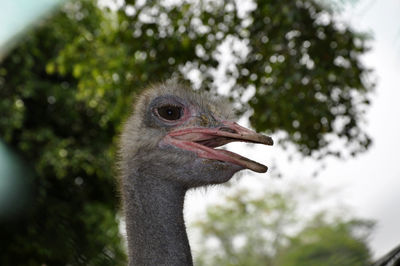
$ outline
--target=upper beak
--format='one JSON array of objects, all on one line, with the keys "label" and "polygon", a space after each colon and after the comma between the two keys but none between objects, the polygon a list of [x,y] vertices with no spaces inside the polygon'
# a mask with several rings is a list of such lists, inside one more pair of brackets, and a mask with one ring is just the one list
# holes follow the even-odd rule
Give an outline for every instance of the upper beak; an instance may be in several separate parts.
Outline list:
[{"label": "upper beak", "polygon": [[273,145],[273,141],[271,137],[261,134],[241,126],[234,122],[226,121],[222,121],[221,126],[213,128],[186,128],[172,131],[167,136],[165,141],[173,145],[186,150],[192,151],[197,153],[199,157],[229,162],[257,172],[266,172],[268,168],[266,166],[232,152],[215,148],[231,142],[239,141],[242,142],[257,143],[267,145]]}]

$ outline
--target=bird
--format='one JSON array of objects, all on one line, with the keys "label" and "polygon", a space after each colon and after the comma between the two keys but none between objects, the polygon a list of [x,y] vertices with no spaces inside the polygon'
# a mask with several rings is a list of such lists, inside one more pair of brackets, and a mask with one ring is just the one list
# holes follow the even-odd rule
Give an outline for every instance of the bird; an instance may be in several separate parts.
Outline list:
[{"label": "bird", "polygon": [[194,265],[185,225],[183,213],[185,195],[188,190],[200,187],[225,183],[238,171],[246,169],[261,173],[266,172],[268,168],[264,165],[227,150],[216,148],[235,141],[273,145],[272,138],[241,126],[231,119],[232,110],[228,101],[214,97],[209,93],[196,91],[181,82],[169,80],[162,83],[154,84],[145,89],[136,99],[132,113],[123,125],[119,147],[120,187],[123,211],[125,220],[128,251],[128,262],[129,266],[138,265]]}]

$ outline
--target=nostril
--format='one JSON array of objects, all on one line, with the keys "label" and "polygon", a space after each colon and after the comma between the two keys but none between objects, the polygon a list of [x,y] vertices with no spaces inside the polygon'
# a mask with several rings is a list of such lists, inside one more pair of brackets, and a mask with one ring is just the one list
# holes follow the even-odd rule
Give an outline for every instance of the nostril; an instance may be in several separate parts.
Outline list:
[{"label": "nostril", "polygon": [[237,134],[237,131],[234,130],[228,127],[222,127],[218,129],[220,130],[218,131],[223,131],[231,133]]}]

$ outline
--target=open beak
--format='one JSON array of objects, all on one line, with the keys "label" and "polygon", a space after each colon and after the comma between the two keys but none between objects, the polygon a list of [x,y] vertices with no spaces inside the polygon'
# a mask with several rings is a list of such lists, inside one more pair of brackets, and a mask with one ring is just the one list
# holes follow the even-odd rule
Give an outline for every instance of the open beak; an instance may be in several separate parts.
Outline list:
[{"label": "open beak", "polygon": [[164,142],[189,151],[195,152],[199,157],[214,160],[229,162],[260,173],[266,172],[268,168],[266,166],[229,151],[215,148],[231,142],[240,141],[240,142],[257,143],[267,145],[273,145],[273,141],[271,137],[260,134],[241,126],[234,122],[227,121],[223,121],[221,127],[211,128],[186,128],[172,131],[164,138]]}]

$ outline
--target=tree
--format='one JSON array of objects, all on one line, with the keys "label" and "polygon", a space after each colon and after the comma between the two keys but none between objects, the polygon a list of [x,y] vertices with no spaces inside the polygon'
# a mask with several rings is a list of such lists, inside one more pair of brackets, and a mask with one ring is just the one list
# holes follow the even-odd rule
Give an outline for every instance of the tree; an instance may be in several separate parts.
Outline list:
[{"label": "tree", "polygon": [[371,253],[368,248],[367,243],[367,236],[371,229],[372,225],[371,221],[353,219],[348,221],[343,221],[339,220],[332,223],[328,223],[322,220],[317,216],[300,234],[290,239],[290,246],[280,252],[277,265],[287,266],[302,265],[347,265],[351,266],[362,265],[371,265]]},{"label": "tree", "polygon": [[227,197],[222,204],[208,206],[205,220],[195,222],[199,235],[196,261],[197,265],[255,265],[277,265],[281,266],[308,265],[370,265],[371,254],[367,245],[367,238],[373,227],[373,222],[366,220],[354,218],[344,218],[343,213],[337,213],[331,210],[324,210],[306,215],[300,211],[306,209],[299,197],[310,196],[316,192],[304,187],[296,187],[285,192],[279,192],[265,191],[261,196],[255,197],[245,190],[235,192]]},{"label": "tree", "polygon": [[[114,173],[112,165],[115,147],[111,143],[115,136],[116,124],[105,121],[113,112],[105,113],[93,108],[87,98],[83,98],[77,86],[78,80],[72,72],[68,72],[70,65],[64,65],[65,72],[60,68],[58,74],[53,73],[51,61],[62,56],[62,51],[82,39],[84,35],[97,30],[99,25],[107,22],[102,11],[90,1],[74,3],[80,6],[80,10],[91,14],[80,20],[76,19],[79,13],[71,3],[55,16],[44,22],[39,28],[27,35],[25,41],[9,54],[1,64],[0,73],[0,129],[2,139],[15,149],[33,171],[32,177],[22,182],[30,183],[33,188],[31,199],[24,207],[24,212],[0,220],[2,229],[0,233],[2,254],[0,258],[0,265],[64,265],[68,264],[81,265],[123,265],[125,260],[123,245],[120,238],[116,216],[117,202],[114,177]],[[91,93],[101,93],[102,87],[87,90]]]},{"label": "tree", "polygon": [[[231,87],[230,97],[236,102],[239,114],[252,109],[251,123],[256,129],[270,132],[286,132],[286,140],[294,143],[303,154],[324,156],[330,154],[356,153],[367,149],[371,141],[361,128],[363,111],[368,104],[368,96],[373,86],[366,78],[369,71],[360,63],[360,56],[367,51],[366,36],[336,22],[332,11],[311,0],[255,2],[247,12],[242,12],[236,1],[208,1],[169,3],[162,1],[137,2],[128,0],[111,8],[101,6],[94,0],[77,0],[68,2],[56,13],[26,35],[23,41],[7,55],[0,65],[0,137],[32,168],[33,176],[25,181],[33,187],[31,203],[18,215],[2,219],[0,237],[3,251],[0,260],[1,265],[73,264],[96,265],[124,264],[125,257],[118,229],[118,202],[115,182],[115,149],[121,124],[128,113],[134,96],[147,84],[176,76],[189,80],[198,88],[217,93],[216,72],[222,70],[224,78]],[[226,69],[222,68],[220,61],[222,45],[227,45],[232,55],[231,62]],[[349,144],[339,152],[328,146],[333,135]],[[249,101],[241,102],[243,93],[253,88],[254,96]]]}]

